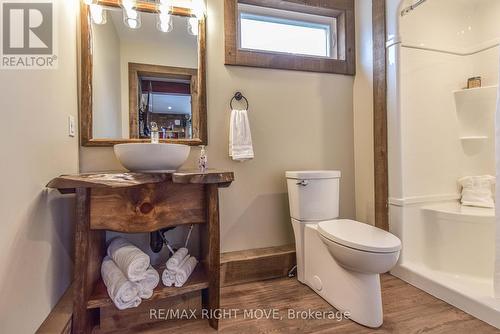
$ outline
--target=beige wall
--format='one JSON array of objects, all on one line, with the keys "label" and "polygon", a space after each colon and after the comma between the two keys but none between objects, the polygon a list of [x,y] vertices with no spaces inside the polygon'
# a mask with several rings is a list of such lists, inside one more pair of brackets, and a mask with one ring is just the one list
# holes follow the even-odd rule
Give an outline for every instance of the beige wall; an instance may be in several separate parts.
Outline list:
[{"label": "beige wall", "polygon": [[[354,197],[353,78],[348,76],[290,71],[224,66],[223,21],[223,0],[208,0],[207,36],[208,56],[208,118],[209,140],[208,152],[209,166],[235,171],[236,180],[231,187],[220,191],[221,207],[221,225],[222,251],[229,251],[286,244],[294,240],[290,222],[284,174],[285,170],[308,169],[337,169],[342,171],[341,194],[341,217],[355,218]],[[241,163],[231,161],[228,156],[228,138],[229,100],[236,90],[241,90],[249,100],[251,107],[249,112],[256,158],[252,161]],[[82,148],[80,155],[80,164],[82,171],[95,171],[117,169],[119,165],[114,158],[111,148]],[[187,166],[194,166],[199,152],[195,147]]]},{"label": "beige wall", "polygon": [[2,156],[0,167],[0,173],[3,177],[0,189],[0,333],[34,333],[66,288],[71,278],[72,231],[73,225],[73,197],[60,195],[55,191],[47,191],[44,186],[52,178],[63,173],[76,173],[78,168],[78,139],[68,137],[67,130],[68,115],[77,116],[76,60],[75,45],[75,1],[55,1],[57,8],[59,49],[58,50],[59,66],[58,70],[0,70],[0,98],[1,104],[0,139]]},{"label": "beige wall", "polygon": [[356,220],[374,225],[374,165],[373,132],[373,65],[372,32],[372,8],[371,1],[361,0],[356,0],[356,37],[357,59],[357,72],[354,83],[354,132],[355,176],[355,188]]}]

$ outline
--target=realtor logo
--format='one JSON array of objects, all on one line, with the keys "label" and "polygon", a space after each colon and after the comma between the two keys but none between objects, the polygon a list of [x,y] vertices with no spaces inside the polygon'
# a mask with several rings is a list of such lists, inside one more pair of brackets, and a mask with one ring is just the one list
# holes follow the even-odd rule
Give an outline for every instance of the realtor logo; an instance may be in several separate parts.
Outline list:
[{"label": "realtor logo", "polygon": [[57,57],[54,53],[54,29],[54,8],[52,0],[47,0],[43,1],[37,0],[28,1],[0,0],[1,7],[2,29],[2,45],[0,68],[7,69],[42,69],[55,68],[57,65]]}]

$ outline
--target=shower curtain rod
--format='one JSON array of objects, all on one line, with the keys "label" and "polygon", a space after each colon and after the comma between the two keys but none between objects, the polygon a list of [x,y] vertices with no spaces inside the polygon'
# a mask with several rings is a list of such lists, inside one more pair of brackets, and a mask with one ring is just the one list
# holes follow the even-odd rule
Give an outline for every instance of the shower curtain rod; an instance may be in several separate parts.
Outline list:
[{"label": "shower curtain rod", "polygon": [[401,11],[401,16],[404,16],[412,11],[422,4],[428,0],[420,0],[415,3],[407,7]]}]

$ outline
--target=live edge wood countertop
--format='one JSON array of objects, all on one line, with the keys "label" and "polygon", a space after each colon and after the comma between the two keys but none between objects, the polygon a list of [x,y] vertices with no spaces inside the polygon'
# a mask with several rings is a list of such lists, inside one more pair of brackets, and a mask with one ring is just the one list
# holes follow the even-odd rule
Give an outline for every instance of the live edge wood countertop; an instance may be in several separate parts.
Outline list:
[{"label": "live edge wood countertop", "polygon": [[87,173],[72,175],[62,175],[51,180],[47,185],[48,188],[53,188],[58,189],[63,193],[71,193],[77,188],[120,188],[137,186],[164,182],[169,181],[180,184],[217,184],[221,187],[228,186],[234,179],[234,174],[233,172],[210,169],[205,172],[201,172],[198,170],[182,170],[170,173],[148,173],[126,172],[111,172]]}]

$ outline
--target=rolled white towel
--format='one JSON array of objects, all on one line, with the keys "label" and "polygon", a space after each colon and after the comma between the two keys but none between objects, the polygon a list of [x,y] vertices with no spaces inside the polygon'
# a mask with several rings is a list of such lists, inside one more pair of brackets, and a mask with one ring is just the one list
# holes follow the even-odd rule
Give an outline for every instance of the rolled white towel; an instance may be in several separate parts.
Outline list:
[{"label": "rolled white towel", "polygon": [[172,270],[166,269],[165,269],[162,274],[162,282],[165,286],[170,287],[175,284],[175,278],[176,272]]},{"label": "rolled white towel", "polygon": [[183,247],[179,249],[167,260],[166,266],[168,270],[174,270],[178,268],[181,263],[185,258],[188,254],[188,249],[184,247]]},{"label": "rolled white towel", "polygon": [[156,269],[154,269],[151,265],[146,272],[146,277],[143,279],[137,282],[140,286],[139,297],[144,299],[148,299],[152,297],[154,288],[158,285],[159,281],[159,275]]},{"label": "rolled white towel", "polygon": [[111,257],[116,264],[122,271],[129,280],[135,282],[144,279],[146,276],[146,271],[150,266],[150,260],[149,256],[127,240],[118,236],[117,238],[113,239],[109,245],[107,251],[107,255]]},{"label": "rolled white towel", "polygon": [[122,272],[110,257],[105,257],[101,266],[101,274],[104,284],[106,285],[108,294],[117,308],[121,310],[136,307],[141,303],[141,298],[138,296],[140,288],[138,284],[130,281],[126,278]]},{"label": "rolled white towel", "polygon": [[190,257],[176,270],[175,282],[175,286],[178,287],[182,287],[194,270],[198,262],[195,257]]},{"label": "rolled white towel", "polygon": [[172,270],[167,268],[163,271],[162,276],[162,281],[165,286],[169,287],[173,285],[174,285],[176,279],[176,275],[180,266],[182,266],[188,259],[191,256],[187,255],[180,261],[179,266]]}]

